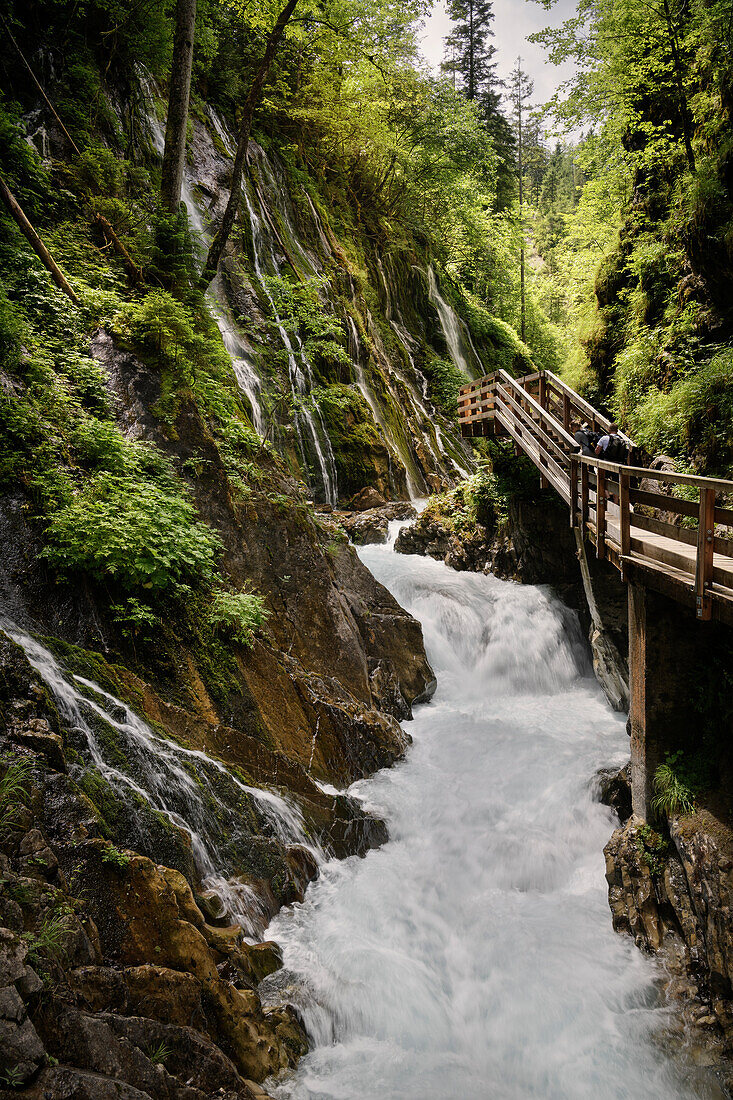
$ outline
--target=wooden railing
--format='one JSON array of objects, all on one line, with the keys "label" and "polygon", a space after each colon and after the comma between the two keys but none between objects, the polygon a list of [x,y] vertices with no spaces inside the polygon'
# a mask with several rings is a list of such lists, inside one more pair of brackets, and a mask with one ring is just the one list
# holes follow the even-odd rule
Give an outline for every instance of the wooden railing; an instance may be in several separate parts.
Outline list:
[{"label": "wooden railing", "polygon": [[[570,431],[574,423],[586,420],[596,431],[607,430],[611,422],[549,371],[514,379],[504,370],[462,386],[459,398],[459,418],[462,434],[469,436],[506,433],[538,469],[543,486],[552,486],[570,508],[570,522],[595,544],[598,558],[610,560],[626,579],[630,572],[640,573],[649,585],[695,607],[698,619],[717,617],[733,622],[733,509],[716,500],[733,499],[733,482],[609,462],[582,454]],[[622,435],[629,447],[634,442]]]}]

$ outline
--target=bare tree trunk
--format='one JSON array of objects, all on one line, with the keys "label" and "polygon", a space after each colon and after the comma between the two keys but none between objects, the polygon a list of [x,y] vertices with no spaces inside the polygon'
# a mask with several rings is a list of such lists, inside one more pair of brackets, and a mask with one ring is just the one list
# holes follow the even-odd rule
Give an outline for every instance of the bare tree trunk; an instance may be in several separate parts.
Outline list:
[{"label": "bare tree trunk", "polygon": [[55,283],[75,304],[79,305],[79,299],[67,280],[38,235],[2,178],[0,176],[0,198],[22,232],[50,273]]},{"label": "bare tree trunk", "polygon": [[243,107],[236,153],[233,167],[230,193],[221,224],[211,244],[199,281],[200,290],[205,290],[216,274],[220,258],[230,234],[238,211],[244,170],[253,116],[278,46],[287,25],[299,0],[288,0],[286,7],[282,10],[268,38],[264,54],[254,78]]},{"label": "bare tree trunk", "polygon": [[161,180],[161,197],[163,208],[171,213],[177,213],[180,204],[186,151],[186,144],[197,0],[176,0],[176,19],[169,93],[169,97]]}]

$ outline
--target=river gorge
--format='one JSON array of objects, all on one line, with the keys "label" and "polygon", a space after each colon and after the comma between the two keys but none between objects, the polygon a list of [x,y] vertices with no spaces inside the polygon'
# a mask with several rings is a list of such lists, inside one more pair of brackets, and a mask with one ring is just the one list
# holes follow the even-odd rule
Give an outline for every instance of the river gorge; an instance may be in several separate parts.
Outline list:
[{"label": "river gorge", "polygon": [[452,570],[439,561],[393,553],[391,543],[361,549],[362,561],[422,623],[428,654],[439,680],[436,694],[408,726],[414,742],[405,761],[350,789],[389,823],[390,843],[365,857],[327,863],[303,903],[280,913],[268,932],[284,946],[285,972],[266,980],[296,996],[314,1045],[294,1077],[274,1092],[289,1100],[441,1100],[446,1097],[559,1100],[718,1097],[718,1085],[686,1061],[680,1037],[660,1039],[670,1019],[660,991],[660,970],[610,927],[602,851],[616,816],[598,802],[591,777],[603,765],[622,765],[629,753],[624,719],[611,711],[594,679],[577,620],[548,590]]}]

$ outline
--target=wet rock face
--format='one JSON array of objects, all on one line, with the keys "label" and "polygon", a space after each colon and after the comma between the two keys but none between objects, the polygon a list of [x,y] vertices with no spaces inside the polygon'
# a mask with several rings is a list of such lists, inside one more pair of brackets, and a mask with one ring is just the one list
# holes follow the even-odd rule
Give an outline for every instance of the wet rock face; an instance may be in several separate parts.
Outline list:
[{"label": "wet rock face", "polygon": [[594,778],[594,786],[600,802],[615,810],[622,824],[626,822],[631,816],[631,793],[630,762],[621,769],[601,769]]},{"label": "wet rock face", "polygon": [[417,518],[417,513],[413,506],[405,501],[350,511],[334,511],[332,518],[337,521],[346,532],[353,543],[359,545],[387,542],[389,523],[395,520],[409,520]]},{"label": "wet rock face", "polygon": [[[218,1095],[248,1099],[265,1094],[251,1084],[293,1066],[308,1044],[295,1011],[282,1004],[263,1009],[255,987],[282,964],[279,949],[272,943],[250,945],[211,895],[199,902],[190,883],[180,872],[131,851],[116,848],[100,835],[101,823],[76,784],[64,758],[62,770],[55,770],[56,752],[63,752],[67,732],[43,686],[18,647],[2,635],[0,673],[0,780],[11,762],[23,771],[1,807],[10,826],[0,833],[0,1073],[31,1098],[67,1097],[198,1100]],[[318,870],[309,851],[292,846],[286,853],[295,901]],[[62,748],[19,742],[12,722],[44,722]],[[344,799],[341,827],[348,827],[349,805]],[[356,837],[349,851],[366,842]]]},{"label": "wet rock face", "polygon": [[730,836],[703,810],[691,816],[670,819],[668,839],[633,816],[615,832],[605,849],[606,871],[614,929],[632,936],[640,949],[663,955],[683,996],[692,999],[688,1014],[697,1026],[707,1031],[712,1038],[719,1036],[728,1057],[733,1053],[733,925],[731,905],[733,901],[733,859],[729,850]]}]

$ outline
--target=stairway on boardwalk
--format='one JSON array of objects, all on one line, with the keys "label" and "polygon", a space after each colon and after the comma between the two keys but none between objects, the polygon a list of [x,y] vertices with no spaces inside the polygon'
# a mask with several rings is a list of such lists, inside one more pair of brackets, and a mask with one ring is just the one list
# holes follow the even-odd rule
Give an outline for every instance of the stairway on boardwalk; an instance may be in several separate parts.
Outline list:
[{"label": "stairway on boardwalk", "polygon": [[[733,623],[733,509],[717,504],[716,497],[733,498],[733,482],[620,464],[582,455],[570,429],[576,421],[587,421],[594,430],[608,430],[609,420],[549,370],[514,379],[503,369],[462,386],[459,398],[459,420],[463,436],[507,435],[538,469],[543,486],[551,486],[570,507],[570,523],[595,545],[597,557],[611,561],[625,581],[633,580],[694,608],[699,620],[716,618]],[[633,441],[621,433],[625,442],[633,449]]]}]

